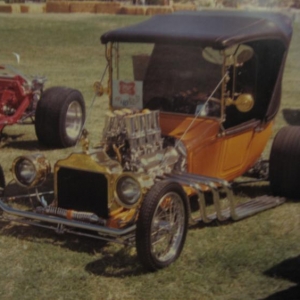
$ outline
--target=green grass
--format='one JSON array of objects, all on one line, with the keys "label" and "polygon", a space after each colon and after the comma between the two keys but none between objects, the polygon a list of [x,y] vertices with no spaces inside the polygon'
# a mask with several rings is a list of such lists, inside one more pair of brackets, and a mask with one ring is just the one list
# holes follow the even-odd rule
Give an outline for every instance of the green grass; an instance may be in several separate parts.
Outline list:
[{"label": "green grass", "polygon": [[[84,238],[66,235],[62,236],[49,231],[22,225],[0,222],[0,299],[202,299],[276,299],[299,299],[300,257],[300,203],[289,201],[282,206],[236,223],[214,224],[207,227],[196,226],[190,229],[183,252],[179,260],[168,268],[155,273],[146,273],[137,260],[134,249]],[[92,85],[94,81],[100,78],[105,65],[104,50],[99,41],[100,35],[107,30],[142,20],[145,17],[110,16],[82,14],[12,15],[0,14],[1,63],[16,64],[12,51],[21,54],[20,68],[27,74],[42,74],[48,77],[47,86],[66,85],[81,90],[89,107],[93,96]],[[68,154],[72,149],[57,150],[41,148],[36,140],[33,126],[14,126],[5,128],[1,143],[1,162],[9,181],[11,162],[16,156],[38,150],[46,154],[52,164],[59,158]],[[288,59],[284,78],[282,110],[288,108],[297,110],[299,106],[300,82],[300,63],[298,55],[300,44],[300,25],[295,23],[295,31]],[[95,143],[99,141],[103,122],[104,110],[109,106],[105,98],[98,98],[89,116],[87,127],[91,134],[91,141]],[[276,120],[275,131],[287,124],[280,111]],[[252,189],[252,193],[261,191],[258,187]],[[264,155],[268,156],[269,145]]]}]

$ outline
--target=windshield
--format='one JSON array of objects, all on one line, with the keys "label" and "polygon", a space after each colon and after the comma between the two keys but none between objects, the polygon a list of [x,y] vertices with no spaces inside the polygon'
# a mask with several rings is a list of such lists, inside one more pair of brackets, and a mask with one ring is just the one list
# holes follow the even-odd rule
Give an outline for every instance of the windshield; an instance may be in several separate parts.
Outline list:
[{"label": "windshield", "polygon": [[[222,65],[212,63],[203,57],[201,47],[191,47],[171,45],[143,45],[142,50],[139,45],[135,46],[132,44],[121,44],[119,50],[119,70],[114,72],[112,103],[113,107],[117,108],[126,106],[130,107],[134,106],[140,109],[144,108],[157,109],[165,111],[195,115],[199,112],[207,99],[215,89],[222,77]],[[220,100],[221,94],[221,85],[212,95],[215,100]],[[212,115],[219,116],[220,109]]]},{"label": "windshield", "polygon": [[[169,46],[161,45],[156,45],[152,54],[147,71],[145,75],[144,84],[144,103],[146,107],[152,108],[157,102],[162,101],[162,110],[188,114],[197,114],[220,81],[222,74],[222,69],[220,65],[213,64],[203,58],[202,53],[202,48],[198,47]],[[221,95],[220,88],[213,94],[213,98],[220,99]],[[218,116],[219,112],[213,115]]]},{"label": "windshield", "polygon": [[[209,47],[158,44],[154,45],[144,44],[114,44],[114,55],[112,87],[112,107],[116,109],[126,107],[140,109],[148,108],[148,109],[196,116],[217,118],[224,122],[226,127],[230,127],[253,118],[257,115],[265,113],[266,105],[263,110],[257,104],[257,87],[258,61],[252,44],[238,44],[220,51]],[[265,99],[263,103],[267,103],[268,99]]]}]

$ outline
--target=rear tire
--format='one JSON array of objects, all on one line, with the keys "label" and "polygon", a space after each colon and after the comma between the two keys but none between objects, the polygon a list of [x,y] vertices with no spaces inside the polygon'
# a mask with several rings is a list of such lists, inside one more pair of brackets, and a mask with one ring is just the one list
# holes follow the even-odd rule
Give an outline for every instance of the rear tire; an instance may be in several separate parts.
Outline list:
[{"label": "rear tire", "polygon": [[187,230],[188,223],[187,202],[186,195],[181,186],[177,183],[166,181],[162,181],[155,184],[153,188],[147,194],[142,204],[137,223],[136,238],[136,245],[138,257],[147,270],[154,271],[168,266],[178,258],[184,246]]},{"label": "rear tire", "polygon": [[273,194],[294,199],[300,199],[300,187],[299,183],[300,173],[300,126],[288,126],[281,129],[277,134],[274,139],[273,144],[271,149],[269,170],[270,186]]},{"label": "rear tire", "polygon": [[37,137],[40,143],[50,147],[57,147],[64,148],[74,146],[80,136],[81,130],[85,120],[85,106],[83,96],[78,90],[62,87],[53,87],[48,89],[43,93],[41,98],[38,102],[35,117],[35,129]]}]

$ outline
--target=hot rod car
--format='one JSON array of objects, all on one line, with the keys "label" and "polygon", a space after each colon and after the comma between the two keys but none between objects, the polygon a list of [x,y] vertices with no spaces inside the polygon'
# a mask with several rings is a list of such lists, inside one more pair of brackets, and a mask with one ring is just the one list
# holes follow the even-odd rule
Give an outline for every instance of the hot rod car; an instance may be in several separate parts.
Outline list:
[{"label": "hot rod car", "polygon": [[28,121],[35,124],[35,130],[39,142],[47,146],[56,147],[69,147],[75,144],[79,137],[85,118],[85,108],[83,96],[78,90],[62,87],[52,87],[43,91],[46,78],[41,76],[36,76],[29,78],[13,67],[9,65],[0,65],[0,133],[6,125],[21,124],[28,124]]},{"label": "hot rod car", "polygon": [[[83,130],[81,141],[82,150],[58,161],[54,167],[54,195],[39,193],[38,188],[45,180],[51,169],[47,160],[42,154],[20,156],[13,161],[12,171],[16,182],[29,190],[34,189],[30,197],[31,210],[14,207],[13,198],[1,197],[0,207],[3,212],[2,218],[50,228],[62,232],[67,232],[130,245],[135,243],[139,259],[148,270],[156,270],[168,266],[178,258],[183,248],[189,224],[240,219],[283,203],[286,197],[300,197],[297,181],[299,174],[300,132],[298,127],[284,127],[275,137],[269,161],[261,160],[261,155],[271,135],[275,117],[280,105],[282,76],[292,33],[290,18],[280,14],[234,11],[200,11],[196,12],[156,16],[138,24],[110,31],[100,36],[106,50],[108,86],[104,88],[101,81],[95,83],[95,91],[100,95],[107,90],[110,102],[110,110],[106,113],[103,135],[98,146],[90,147],[87,130]],[[233,192],[234,181],[247,172],[261,180],[269,181],[273,194],[258,197],[238,204]]]}]

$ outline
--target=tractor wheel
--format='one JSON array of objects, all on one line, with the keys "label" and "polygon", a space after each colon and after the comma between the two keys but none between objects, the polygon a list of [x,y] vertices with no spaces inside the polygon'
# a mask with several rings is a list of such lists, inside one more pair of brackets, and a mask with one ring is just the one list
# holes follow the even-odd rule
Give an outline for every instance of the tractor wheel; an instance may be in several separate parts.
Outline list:
[{"label": "tractor wheel", "polygon": [[80,135],[85,119],[85,106],[83,96],[78,90],[62,87],[53,87],[48,89],[43,93],[41,98],[38,102],[35,117],[35,129],[37,137],[40,143],[50,147],[55,147],[66,148],[75,145]]},{"label": "tractor wheel", "polygon": [[168,181],[162,181],[155,184],[153,188],[147,194],[142,204],[137,223],[136,238],[136,246],[138,256],[141,262],[148,270],[153,271],[166,267],[176,260],[179,256],[183,248],[187,232],[188,220],[187,198],[185,193],[180,185],[176,183]]},{"label": "tractor wheel", "polygon": [[270,155],[270,161],[269,172],[270,184],[273,194],[294,199],[300,199],[300,188],[299,184],[300,172],[300,126],[288,126],[281,129],[277,134],[274,139]]}]

